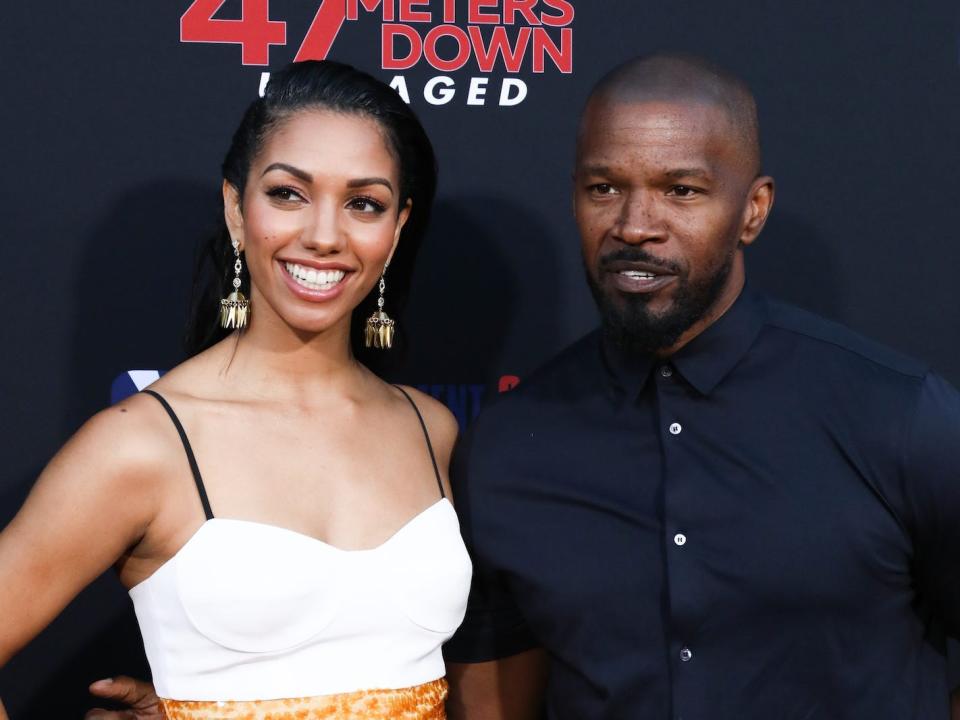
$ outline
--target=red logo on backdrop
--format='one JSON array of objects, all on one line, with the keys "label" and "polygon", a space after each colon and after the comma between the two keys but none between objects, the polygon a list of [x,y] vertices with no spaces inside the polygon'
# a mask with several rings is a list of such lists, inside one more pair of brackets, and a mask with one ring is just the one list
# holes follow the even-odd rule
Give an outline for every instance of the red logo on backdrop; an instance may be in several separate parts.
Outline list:
[{"label": "red logo on backdrop", "polygon": [[[574,7],[570,0],[322,0],[294,60],[326,59],[345,23],[359,20],[361,12],[381,14],[381,68],[400,72],[425,62],[439,72],[448,73],[470,68],[487,75],[499,70],[514,75],[528,67],[535,75],[553,69],[562,73],[573,72],[573,34]],[[227,0],[195,0],[180,19],[181,42],[223,43],[240,44],[243,65],[269,65],[270,46],[287,44],[287,22],[270,18],[269,0],[242,0],[241,19],[220,19],[216,17]],[[456,94],[456,81],[443,75],[432,78],[424,87],[424,99],[435,106],[449,103]],[[527,96],[527,83],[519,78],[504,78],[499,92],[499,106],[519,105]],[[466,95],[467,105],[485,105],[489,77],[471,77]],[[409,91],[405,77],[397,74],[390,83],[409,102]]]}]

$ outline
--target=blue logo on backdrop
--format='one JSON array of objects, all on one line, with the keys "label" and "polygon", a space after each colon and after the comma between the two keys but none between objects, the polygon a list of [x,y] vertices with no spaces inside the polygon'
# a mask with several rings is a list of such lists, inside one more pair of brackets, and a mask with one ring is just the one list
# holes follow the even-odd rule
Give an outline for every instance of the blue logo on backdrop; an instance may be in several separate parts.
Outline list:
[{"label": "blue logo on backdrop", "polygon": [[111,404],[114,404],[142,390],[158,379],[166,371],[148,370],[132,370],[121,374],[114,379],[111,386]]},{"label": "blue logo on backdrop", "polygon": [[481,384],[432,384],[430,385],[418,385],[414,387],[444,403],[455,416],[462,431],[479,413],[485,386]]}]

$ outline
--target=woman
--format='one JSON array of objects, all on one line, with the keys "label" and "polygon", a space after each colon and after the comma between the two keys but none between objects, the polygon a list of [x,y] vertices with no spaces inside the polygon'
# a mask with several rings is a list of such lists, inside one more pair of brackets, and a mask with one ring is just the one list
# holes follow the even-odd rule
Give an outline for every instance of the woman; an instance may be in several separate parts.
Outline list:
[{"label": "woman", "polygon": [[[435,187],[434,153],[420,123],[393,90],[367,75],[333,62],[306,62],[279,71],[244,116],[223,165],[224,235],[216,251],[224,262],[222,302],[206,302],[191,337],[204,348],[142,393],[100,413],[82,427],[45,469],[21,511],[0,536],[0,662],[4,662],[53,619],[78,591],[113,564],[134,602],[162,709],[169,718],[442,718],[446,690],[440,646],[462,620],[471,572],[444,476],[457,426],[442,405],[411,389],[389,386],[356,360],[350,339],[364,333],[371,345],[389,347],[392,337],[389,287],[398,269],[408,273]],[[221,323],[234,332],[214,331],[216,313]]]}]

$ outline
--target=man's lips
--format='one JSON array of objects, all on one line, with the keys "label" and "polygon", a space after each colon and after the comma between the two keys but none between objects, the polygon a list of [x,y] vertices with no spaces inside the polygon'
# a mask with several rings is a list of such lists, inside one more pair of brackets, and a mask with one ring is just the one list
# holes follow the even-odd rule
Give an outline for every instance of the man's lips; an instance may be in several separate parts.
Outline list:
[{"label": "man's lips", "polygon": [[647,294],[656,292],[673,283],[677,277],[676,273],[660,265],[648,263],[622,260],[615,260],[607,263],[601,262],[601,272],[609,278],[609,282],[617,289],[622,292]]}]

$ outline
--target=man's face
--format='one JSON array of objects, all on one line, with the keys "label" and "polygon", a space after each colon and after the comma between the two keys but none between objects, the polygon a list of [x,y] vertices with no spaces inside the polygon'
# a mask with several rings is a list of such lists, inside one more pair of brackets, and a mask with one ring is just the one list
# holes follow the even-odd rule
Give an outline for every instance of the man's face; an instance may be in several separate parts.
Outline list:
[{"label": "man's face", "polygon": [[743,150],[743,143],[725,112],[715,105],[684,100],[623,102],[593,99],[585,114],[580,134],[575,180],[575,210],[589,282],[600,307],[606,328],[618,343],[646,352],[670,349],[683,337],[685,342],[724,312],[736,298],[745,280],[741,246],[755,239],[772,199],[772,185],[758,227],[754,171]]}]

